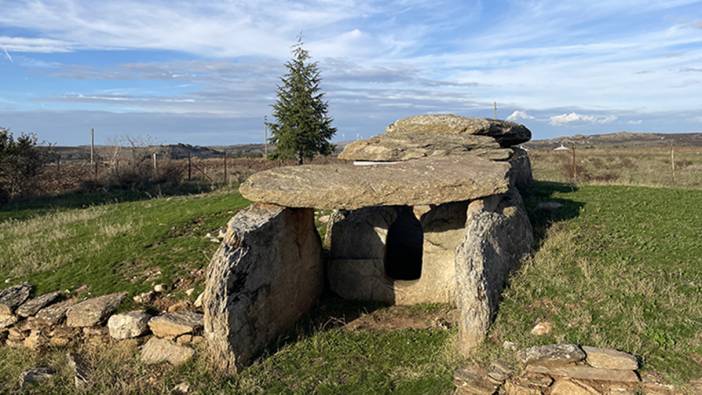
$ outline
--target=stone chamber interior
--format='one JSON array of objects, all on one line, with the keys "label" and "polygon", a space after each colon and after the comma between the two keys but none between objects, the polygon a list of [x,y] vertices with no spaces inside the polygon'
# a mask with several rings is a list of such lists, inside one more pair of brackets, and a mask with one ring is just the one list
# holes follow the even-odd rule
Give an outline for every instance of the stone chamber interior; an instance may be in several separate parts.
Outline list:
[{"label": "stone chamber interior", "polygon": [[394,280],[417,280],[421,277],[424,235],[421,223],[414,215],[410,207],[405,206],[399,210],[397,219],[393,222],[388,231],[384,261],[384,268],[386,276]]}]

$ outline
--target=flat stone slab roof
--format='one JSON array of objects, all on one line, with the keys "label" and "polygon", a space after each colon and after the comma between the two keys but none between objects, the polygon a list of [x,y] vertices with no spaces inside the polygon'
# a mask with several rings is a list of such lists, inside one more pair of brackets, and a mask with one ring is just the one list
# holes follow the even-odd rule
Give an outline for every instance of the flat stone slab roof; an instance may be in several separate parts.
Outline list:
[{"label": "flat stone slab roof", "polygon": [[324,209],[355,209],[372,206],[397,205],[426,205],[469,200],[507,192],[509,185],[507,174],[511,166],[506,162],[495,162],[473,155],[462,155],[419,159],[391,164],[356,166],[349,164],[290,166],[272,169],[254,174],[240,186],[240,192],[246,198],[252,201],[275,204],[287,207],[302,207]]}]

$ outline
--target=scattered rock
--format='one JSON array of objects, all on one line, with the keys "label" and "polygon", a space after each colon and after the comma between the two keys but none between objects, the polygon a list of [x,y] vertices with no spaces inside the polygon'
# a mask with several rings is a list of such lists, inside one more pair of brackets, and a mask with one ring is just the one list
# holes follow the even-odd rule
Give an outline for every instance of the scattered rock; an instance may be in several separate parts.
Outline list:
[{"label": "scattered rock", "polygon": [[557,365],[562,365],[581,361],[585,359],[586,355],[579,346],[572,344],[550,344],[552,345],[538,346],[528,348],[517,353],[517,358],[524,364]]},{"label": "scattered rock", "polygon": [[562,379],[556,381],[553,386],[550,393],[552,395],[599,395],[600,392],[587,385],[583,383],[578,383],[568,380]]},{"label": "scattered rock", "polygon": [[453,380],[456,387],[456,391],[455,394],[476,395],[491,395],[496,391],[499,386],[499,384],[494,383],[487,379],[485,372],[478,368],[468,367],[460,368],[455,371]]},{"label": "scattered rock", "polygon": [[180,365],[190,360],[194,354],[194,350],[188,347],[177,345],[172,341],[155,337],[151,337],[141,350],[141,361],[147,364],[156,364],[164,362],[168,362],[175,366]]},{"label": "scattered rock", "polygon": [[158,284],[154,286],[153,291],[156,293],[162,293],[167,292],[168,289],[166,285],[164,284]]},{"label": "scattered rock", "polygon": [[18,317],[14,315],[10,314],[11,315],[0,315],[0,329],[8,328],[18,322]]},{"label": "scattered rock", "polygon": [[183,312],[166,313],[151,319],[148,324],[152,332],[159,337],[176,337],[185,334],[193,334],[198,332],[203,327],[203,315],[198,313],[182,311]]},{"label": "scattered rock", "polygon": [[325,224],[329,222],[330,218],[330,216],[328,215],[323,215],[318,218],[318,221],[323,224]]},{"label": "scattered rock", "polygon": [[70,307],[66,313],[66,325],[73,327],[89,327],[97,325],[104,321],[111,313],[115,311],[123,299],[127,294],[123,292],[121,293],[115,293],[94,298],[87,300]]},{"label": "scattered rock", "polygon": [[38,311],[50,304],[56,302],[60,298],[62,294],[60,291],[56,291],[28,300],[18,307],[16,312],[18,316],[24,317],[28,317],[33,316],[38,313]]},{"label": "scattered rock", "polygon": [[538,336],[542,336],[548,334],[552,331],[553,327],[551,323],[547,321],[543,321],[545,322],[540,322],[535,325],[530,332],[533,335]]},{"label": "scattered rock", "polygon": [[133,301],[138,304],[149,304],[153,302],[157,294],[153,291],[149,291],[134,296]]},{"label": "scattered rock", "polygon": [[29,385],[36,384],[51,378],[55,376],[57,372],[53,369],[48,367],[37,367],[25,371],[21,373],[19,380],[21,389],[26,389]]},{"label": "scattered rock", "polygon": [[195,288],[190,288],[185,291],[185,294],[190,297],[195,291]]},{"label": "scattered rock", "polygon": [[188,345],[192,343],[193,336],[188,334],[184,335],[182,335],[177,337],[175,341],[176,341],[177,344],[182,345]]},{"label": "scattered rock", "polygon": [[197,308],[202,308],[203,304],[203,300],[204,292],[201,292],[197,297],[194,303],[194,307]]},{"label": "scattered rock", "polygon": [[610,369],[634,370],[638,369],[638,362],[636,358],[630,354],[612,349],[607,349],[584,346],[582,348],[586,354],[586,360],[587,364],[595,368]]},{"label": "scattered rock", "polygon": [[28,283],[24,283],[0,290],[0,316],[8,316],[13,314],[15,309],[23,303],[29,298],[32,288],[32,286]]},{"label": "scattered rock", "polygon": [[88,372],[87,365],[80,357],[80,356],[69,351],[67,354],[67,362],[69,367],[72,372],[74,379],[74,384],[77,389],[81,389],[85,387],[88,383]]},{"label": "scattered rock", "polygon": [[509,341],[504,341],[502,346],[504,350],[511,351],[515,351],[517,350],[517,346],[516,343]]},{"label": "scattered rock", "polygon": [[182,382],[177,385],[172,389],[171,393],[176,394],[185,394],[189,393],[190,387],[190,385],[186,382]]},{"label": "scattered rock", "polygon": [[94,337],[101,337],[109,334],[108,328],[100,326],[96,327],[82,327],[82,332],[85,336]]},{"label": "scattered rock", "polygon": [[188,310],[192,309],[192,304],[188,301],[180,301],[176,303],[175,303],[167,308],[167,312],[175,312],[184,310]]},{"label": "scattered rock", "polygon": [[48,343],[48,339],[38,331],[32,331],[29,336],[24,339],[23,344],[26,347],[33,350],[37,350],[44,346]]},{"label": "scattered rock", "polygon": [[577,365],[567,366],[554,366],[530,365],[525,369],[529,372],[545,374],[555,377],[567,377],[573,379],[577,379],[599,381],[606,381],[617,382],[634,383],[640,381],[635,372],[630,370],[606,369],[601,369],[588,366]]},{"label": "scattered rock", "polygon": [[143,311],[131,311],[127,313],[112,315],[109,319],[107,325],[109,329],[109,333],[112,338],[120,340],[142,336],[147,333],[149,329],[148,324],[151,316]]},{"label": "scattered rock", "polygon": [[35,316],[36,319],[41,321],[47,325],[56,325],[61,323],[64,319],[66,315],[67,310],[74,305],[76,302],[73,298],[65,301],[50,305],[40,310]]},{"label": "scattered rock", "polygon": [[543,393],[541,389],[532,387],[526,383],[519,380],[515,378],[505,382],[503,387],[505,395],[542,395]]}]

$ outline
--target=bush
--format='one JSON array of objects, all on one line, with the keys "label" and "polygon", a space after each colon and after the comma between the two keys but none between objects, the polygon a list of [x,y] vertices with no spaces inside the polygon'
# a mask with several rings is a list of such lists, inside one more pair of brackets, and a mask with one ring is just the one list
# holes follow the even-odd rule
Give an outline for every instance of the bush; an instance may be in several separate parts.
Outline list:
[{"label": "bush", "polygon": [[36,184],[38,176],[48,161],[48,153],[37,148],[37,137],[33,134],[20,134],[20,136],[15,138],[8,128],[0,128],[0,204],[6,202],[11,199],[28,194]]}]

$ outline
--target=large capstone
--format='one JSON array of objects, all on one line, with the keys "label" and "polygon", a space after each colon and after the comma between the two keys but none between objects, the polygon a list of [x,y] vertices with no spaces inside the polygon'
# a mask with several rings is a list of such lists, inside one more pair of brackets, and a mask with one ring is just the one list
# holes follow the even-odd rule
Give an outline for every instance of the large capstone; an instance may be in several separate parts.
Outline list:
[{"label": "large capstone", "polygon": [[272,342],[294,326],[297,320],[313,308],[323,288],[323,269],[321,259],[321,243],[315,228],[313,210],[285,208],[273,205],[255,204],[238,213],[229,223],[225,238],[209,266],[203,304],[205,315],[205,333],[210,353],[216,364],[228,372],[234,372],[239,368],[248,364]]},{"label": "large capstone", "polygon": [[473,155],[420,159],[392,164],[382,164],[366,166],[356,166],[344,164],[328,165],[310,165],[282,167],[253,174],[240,188],[240,193],[249,200],[289,207],[306,207],[324,209],[356,209],[364,207],[403,205],[409,206],[438,204],[469,200],[507,192],[509,185],[508,173],[511,166],[506,162],[494,162]]},{"label": "large capstone", "polygon": [[456,253],[455,262],[456,304],[460,312],[458,329],[460,351],[467,354],[482,342],[497,309],[501,293],[510,272],[517,268],[522,258],[530,253],[533,241],[532,229],[520,195],[516,190],[511,190],[508,194],[489,197],[471,202],[468,207],[464,238]]}]

